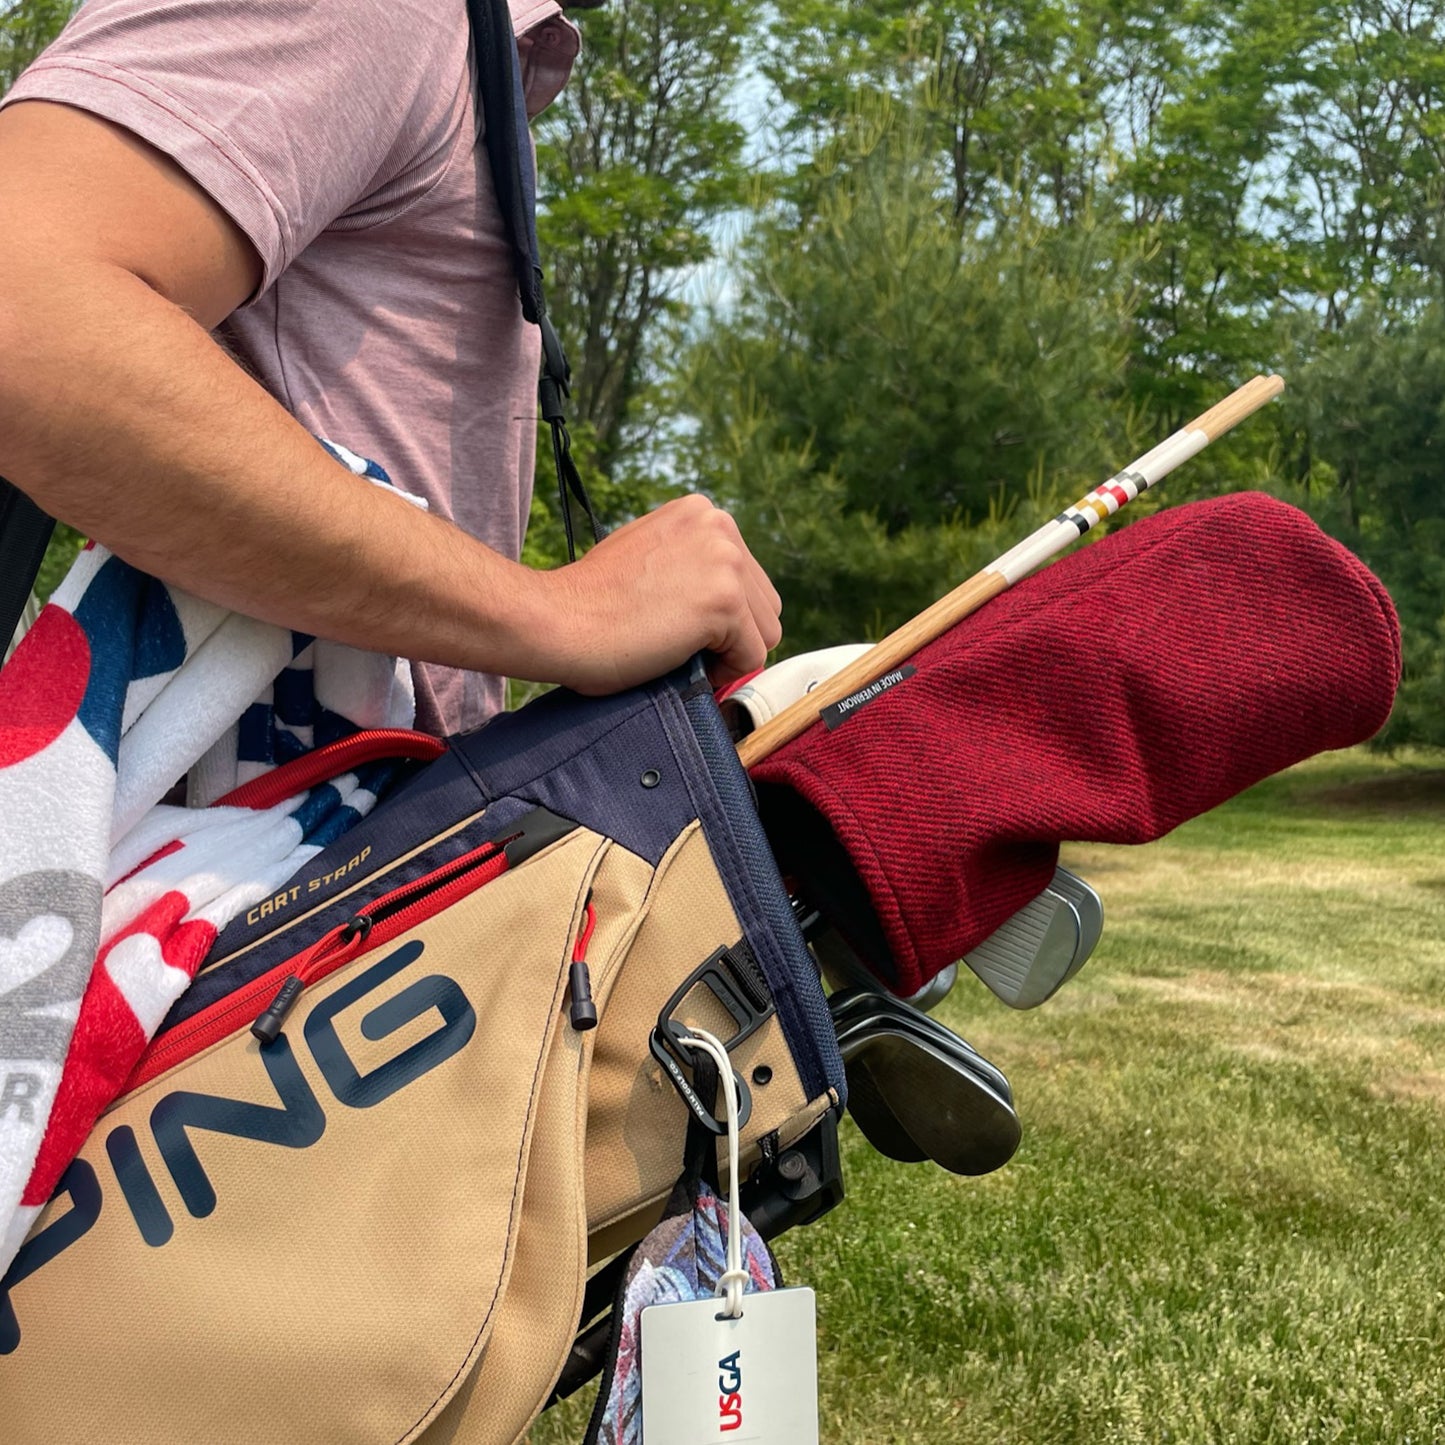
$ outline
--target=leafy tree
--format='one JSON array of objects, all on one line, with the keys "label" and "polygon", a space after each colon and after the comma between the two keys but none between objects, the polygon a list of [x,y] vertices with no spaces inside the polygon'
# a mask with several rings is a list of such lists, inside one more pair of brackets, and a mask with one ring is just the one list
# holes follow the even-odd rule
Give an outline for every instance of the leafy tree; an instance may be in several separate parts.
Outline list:
[{"label": "leafy tree", "polygon": [[948,0],[928,7],[908,0],[807,0],[777,13],[769,49],[769,72],[792,107],[788,132],[811,155],[859,92],[932,96],[941,120],[934,141],[950,175],[954,213],[967,224],[1009,214],[1021,203],[1064,226],[1085,214],[1151,230],[1159,245],[1144,282],[1134,349],[1132,397],[1168,422],[1181,422],[1229,384],[1272,360],[1294,311],[1310,311],[1324,328],[1341,325],[1355,307],[1381,297],[1406,308],[1441,290],[1445,56],[1445,4],[1432,0],[1051,0]]},{"label": "leafy tree", "polygon": [[1089,208],[1096,180],[1108,161],[1117,59],[1112,50],[1110,5],[1069,0],[946,0],[942,5],[922,5],[913,0],[879,0],[863,6],[851,0],[809,0],[776,13],[764,68],[791,109],[785,128],[795,138],[817,143],[861,93],[925,102],[957,219],[974,225],[995,206],[1009,211],[1020,194],[1049,205],[1060,220],[1080,215]]},{"label": "leafy tree", "polygon": [[1044,227],[1024,212],[992,230],[964,231],[939,203],[939,171],[926,147],[931,118],[901,106],[861,111],[846,141],[812,168],[807,212],[788,199],[776,199],[738,259],[736,300],[701,331],[683,385],[684,407],[698,422],[677,468],[731,508],[786,599],[789,647],[879,631],[928,603],[964,562],[982,561],[978,538],[999,539],[1012,509],[1040,515],[1069,487],[1077,493],[1106,476],[1133,440],[1122,398],[1132,293],[1130,245],[1086,218],[1068,232]]},{"label": "leafy tree", "polygon": [[1400,700],[1383,740],[1391,746],[1445,742],[1445,416],[1445,305],[1435,304],[1414,322],[1391,321],[1378,310],[1363,312],[1345,326],[1325,355],[1302,377],[1292,407],[1310,447],[1308,504],[1323,524],[1356,552],[1388,586],[1400,614],[1404,637],[1405,678]]},{"label": "leafy tree", "polygon": [[28,66],[59,32],[76,7],[76,0],[17,0],[0,9],[0,95],[8,90],[23,69]]},{"label": "leafy tree", "polygon": [[543,214],[539,219],[553,308],[576,373],[574,412],[593,434],[596,464],[610,474],[627,446],[629,422],[645,431],[651,422],[637,407],[652,374],[653,347],[666,347],[670,322],[682,316],[680,292],[690,273],[713,254],[712,225],[742,198],[744,132],[733,112],[748,11],[728,0],[613,0],[583,18],[584,48],[566,91],[537,124]]},{"label": "leafy tree", "polygon": [[1318,343],[1364,304],[1411,309],[1429,288],[1440,199],[1441,44],[1445,39],[1445,5],[1407,0],[1233,0],[1184,6],[1176,19],[1189,41],[1175,64],[1146,144],[1135,147],[1121,168],[1117,185],[1136,215],[1158,227],[1162,245],[1147,283],[1136,356],[1137,394],[1180,421],[1226,381],[1266,365],[1299,337],[1295,316],[1310,318]]},{"label": "leafy tree", "polygon": [[1291,52],[1280,77],[1281,146],[1294,209],[1282,215],[1282,228],[1294,245],[1306,248],[1314,277],[1327,283],[1319,290],[1328,323],[1338,326],[1363,304],[1414,305],[1424,282],[1438,297],[1445,263],[1440,241],[1441,184],[1445,161],[1445,7],[1436,0],[1352,0],[1346,4],[1291,0],[1285,43]]},{"label": "leafy tree", "polygon": [[986,229],[962,230],[938,204],[938,173],[919,144],[928,122],[896,108],[856,127],[849,143],[855,154],[830,156],[814,170],[821,184],[808,213],[783,202],[762,222],[740,258],[738,292],[727,315],[715,316],[697,354],[705,369],[690,388],[693,408],[706,426],[742,405],[739,397],[765,397],[779,437],[840,479],[850,510],[875,512],[891,531],[961,513],[982,514],[998,491],[1022,493],[1042,457],[1068,453],[1071,467],[1087,473],[1105,464],[1116,429],[1105,419],[1118,396],[1128,348],[1134,250],[1089,217],[1067,231],[1043,226],[1023,210]]}]

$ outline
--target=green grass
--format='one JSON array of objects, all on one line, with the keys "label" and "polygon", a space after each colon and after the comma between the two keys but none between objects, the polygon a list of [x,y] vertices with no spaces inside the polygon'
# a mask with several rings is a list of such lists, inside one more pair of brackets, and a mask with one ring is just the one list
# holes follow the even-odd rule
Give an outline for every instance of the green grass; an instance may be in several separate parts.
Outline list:
[{"label": "green grass", "polygon": [[[829,1220],[778,1242],[787,1277],[819,1291],[822,1440],[857,1445],[1013,1442],[1429,1442],[1445,1440],[1445,759],[1317,758],[1146,848],[1073,847],[1065,858],[1103,893],[1108,919],[1096,958],[1057,998],[1035,1013],[1010,1014],[966,976],[939,1014],[1009,1073],[1026,1133],[1019,1154],[1002,1171],[981,1180],[956,1179],[930,1165],[898,1166],[872,1153],[849,1122],[844,1143],[849,1198]],[[536,1445],[581,1440],[588,1400],[556,1410],[533,1431]]]}]

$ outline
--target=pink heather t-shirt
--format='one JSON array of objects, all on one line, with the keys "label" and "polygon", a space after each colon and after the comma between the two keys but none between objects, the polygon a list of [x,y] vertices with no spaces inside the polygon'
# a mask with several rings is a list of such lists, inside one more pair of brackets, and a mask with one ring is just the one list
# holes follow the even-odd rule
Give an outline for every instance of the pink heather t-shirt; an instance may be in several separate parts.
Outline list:
[{"label": "pink heather t-shirt", "polygon": [[[74,105],[123,126],[173,159],[229,214],[254,244],[265,269],[259,291],[217,333],[234,355],[306,427],[381,463],[395,482],[508,558],[519,558],[532,491],[540,333],[521,316],[510,252],[476,122],[465,0],[88,0],[63,33],[16,82],[3,103],[37,98]],[[554,0],[510,0],[531,115],[555,99],[570,72],[579,41]],[[474,728],[503,705],[501,679],[417,665],[418,725],[437,732]]]}]

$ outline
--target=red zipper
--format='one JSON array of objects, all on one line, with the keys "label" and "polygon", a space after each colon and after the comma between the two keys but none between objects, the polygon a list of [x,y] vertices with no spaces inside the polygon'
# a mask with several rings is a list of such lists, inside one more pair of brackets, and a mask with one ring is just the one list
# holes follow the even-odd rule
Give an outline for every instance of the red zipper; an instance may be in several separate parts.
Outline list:
[{"label": "red zipper", "polygon": [[427,762],[433,761],[447,751],[446,743],[432,736],[404,729],[374,729],[363,731],[312,751],[254,779],[217,799],[214,806],[242,807],[259,810],[271,807],[319,784],[331,781],[365,763],[396,758]]},{"label": "red zipper", "polygon": [[128,1093],[243,1028],[274,1018],[275,1026],[264,1036],[273,1038],[304,988],[438,913],[506,872],[509,861],[504,849],[515,837],[491,840],[420,879],[401,886],[380,897],[298,955],[282,963],[195,1016],[188,1023],[156,1040],[143,1054],[122,1093]]}]

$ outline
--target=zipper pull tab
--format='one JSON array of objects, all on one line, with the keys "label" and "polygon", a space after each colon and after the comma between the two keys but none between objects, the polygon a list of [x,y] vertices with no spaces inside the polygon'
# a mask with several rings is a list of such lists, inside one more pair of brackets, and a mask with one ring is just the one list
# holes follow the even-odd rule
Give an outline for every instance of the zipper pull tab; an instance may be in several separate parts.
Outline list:
[{"label": "zipper pull tab", "polygon": [[264,1044],[273,1043],[281,1033],[285,1020],[305,986],[315,965],[322,961],[331,962],[335,953],[351,951],[365,942],[371,930],[372,920],[367,914],[358,914],[319,941],[300,957],[296,965],[297,972],[288,976],[270,1004],[251,1026],[251,1034]]},{"label": "zipper pull tab", "polygon": [[263,1045],[274,1043],[280,1034],[286,1018],[304,987],[303,979],[293,974],[287,978],[271,1003],[254,1022],[251,1027],[251,1032]]},{"label": "zipper pull tab", "polygon": [[590,972],[586,960],[586,954],[596,923],[596,915],[589,891],[584,911],[584,925],[575,945],[569,973],[569,990],[571,995],[570,1020],[572,1028],[580,1033],[597,1027],[599,1015],[591,994]]}]

